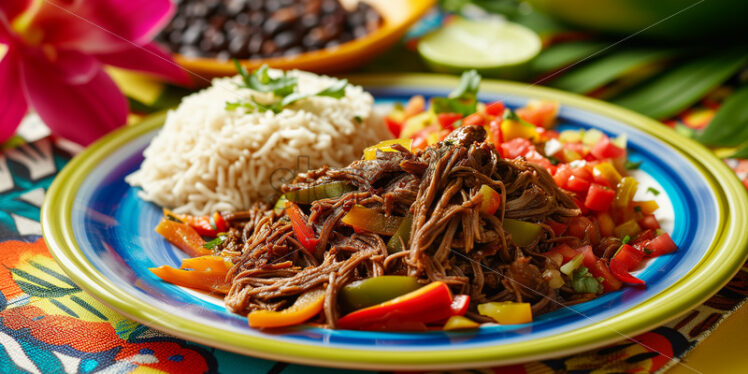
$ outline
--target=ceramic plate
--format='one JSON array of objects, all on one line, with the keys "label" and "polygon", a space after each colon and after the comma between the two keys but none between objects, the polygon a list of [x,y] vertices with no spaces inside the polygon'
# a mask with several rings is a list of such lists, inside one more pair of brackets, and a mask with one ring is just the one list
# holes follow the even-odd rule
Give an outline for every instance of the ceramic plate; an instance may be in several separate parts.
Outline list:
[{"label": "ceramic plate", "polygon": [[[253,356],[309,364],[351,368],[386,369],[441,369],[485,366],[561,356],[625,339],[672,319],[703,302],[731,278],[748,255],[748,238],[745,234],[745,224],[748,220],[748,198],[734,174],[707,149],[640,115],[597,101],[544,88],[490,81],[483,84],[480,99],[487,101],[499,99],[516,108],[533,98],[558,100],[561,104],[560,125],[564,128],[597,128],[611,135],[627,134],[629,141],[629,159],[642,162],[640,172],[643,187],[657,187],[666,225],[680,250],[653,260],[638,275],[648,283],[647,289],[626,288],[583,304],[542,315],[530,324],[486,327],[470,332],[391,333],[329,330],[305,326],[272,333],[249,329],[246,318],[226,311],[218,300],[160,281],[147,268],[165,264],[178,266],[183,255],[153,231],[161,215],[160,208],[137,198],[137,191],[124,182],[124,177],[139,167],[143,150],[161,127],[163,115],[115,132],[96,143],[69,163],[51,186],[42,213],[44,236],[52,253],[75,282],[110,307],[139,322],[189,340]],[[353,78],[374,94],[380,105],[417,94],[445,96],[458,82],[454,78],[431,75],[386,75]]]}]

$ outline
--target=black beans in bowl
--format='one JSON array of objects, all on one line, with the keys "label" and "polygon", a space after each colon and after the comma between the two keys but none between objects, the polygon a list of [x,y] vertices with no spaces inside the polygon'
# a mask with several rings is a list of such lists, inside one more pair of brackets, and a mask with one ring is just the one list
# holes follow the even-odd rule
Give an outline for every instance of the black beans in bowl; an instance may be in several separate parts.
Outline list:
[{"label": "black beans in bowl", "polygon": [[365,36],[380,27],[382,19],[377,10],[360,0],[354,10],[348,10],[337,0],[176,0],[177,6],[176,14],[157,39],[173,52],[189,58],[204,57],[226,60],[233,59],[255,59],[297,55],[304,52],[332,47]]}]

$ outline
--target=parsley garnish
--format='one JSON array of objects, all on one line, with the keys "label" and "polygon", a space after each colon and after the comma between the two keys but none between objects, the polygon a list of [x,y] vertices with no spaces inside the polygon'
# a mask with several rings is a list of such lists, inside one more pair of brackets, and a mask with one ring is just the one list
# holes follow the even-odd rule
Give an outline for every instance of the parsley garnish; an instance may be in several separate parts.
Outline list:
[{"label": "parsley garnish", "polygon": [[287,106],[295,102],[311,96],[318,96],[329,97],[339,99],[345,96],[345,89],[348,84],[347,80],[338,80],[330,86],[314,94],[304,94],[297,91],[297,77],[288,76],[284,71],[281,76],[276,78],[271,78],[268,72],[268,67],[264,65],[252,73],[248,73],[246,69],[235,60],[234,62],[243,82],[239,87],[248,88],[257,92],[268,93],[272,93],[275,98],[280,98],[280,101],[276,101],[268,104],[258,102],[252,96],[248,102],[226,102],[226,110],[234,110],[240,107],[256,111],[264,112],[269,110],[278,113]]},{"label": "parsley garnish", "polygon": [[621,242],[623,246],[624,245],[627,244],[631,239],[629,235],[625,235]]},{"label": "parsley garnish", "polygon": [[642,211],[642,210],[641,206],[636,206],[632,209],[634,209],[634,211],[638,213]]},{"label": "parsley garnish", "polygon": [[635,170],[639,168],[643,161],[633,162],[627,159],[624,164],[625,169],[630,170]]},{"label": "parsley garnish", "polygon": [[476,70],[470,70],[462,74],[460,82],[456,88],[446,98],[442,97],[431,98],[431,105],[435,113],[458,113],[466,116],[476,112],[477,102],[477,94],[481,79]]},{"label": "parsley garnish", "polygon": [[572,277],[572,286],[575,292],[580,293],[591,293],[596,294],[602,292],[603,288],[599,280],[593,277],[589,272],[587,267],[582,266],[573,272]]},{"label": "parsley garnish", "polygon": [[553,166],[554,165],[558,165],[561,161],[557,158],[553,156],[548,156],[547,158]]},{"label": "parsley garnish", "polygon": [[359,116],[354,116],[354,120],[358,123],[359,123],[359,124],[363,122],[362,118]]},{"label": "parsley garnish", "polygon": [[209,249],[213,249],[214,248],[225,241],[226,237],[226,236],[219,235],[219,236],[207,242],[203,245],[203,248]]},{"label": "parsley garnish", "polygon": [[660,194],[660,191],[653,187],[648,187],[647,192],[649,192],[657,196]]}]

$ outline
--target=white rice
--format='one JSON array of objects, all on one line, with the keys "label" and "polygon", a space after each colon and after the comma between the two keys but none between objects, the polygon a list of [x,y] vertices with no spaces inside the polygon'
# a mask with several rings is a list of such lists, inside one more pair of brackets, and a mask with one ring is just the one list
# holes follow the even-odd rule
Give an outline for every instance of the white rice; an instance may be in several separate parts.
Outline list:
[{"label": "white rice", "polygon": [[[139,170],[127,177],[126,181],[132,185],[141,187],[139,197],[181,213],[202,215],[217,211],[234,211],[248,209],[253,202],[262,201],[271,202],[278,196],[280,185],[295,173],[324,166],[341,167],[361,157],[364,148],[384,138],[387,134],[380,117],[375,115],[372,96],[358,86],[348,85],[342,99],[315,96],[295,102],[277,114],[271,111],[261,112],[240,108],[232,111],[226,109],[226,102],[247,101],[251,93],[256,98],[272,99],[269,95],[238,87],[239,77],[214,79],[212,86],[185,98],[177,109],[169,112],[163,128],[143,153],[145,158]],[[316,93],[335,83],[333,78],[297,71],[287,73],[298,78],[298,90],[303,93]],[[281,72],[270,70],[271,76],[276,76]]]}]

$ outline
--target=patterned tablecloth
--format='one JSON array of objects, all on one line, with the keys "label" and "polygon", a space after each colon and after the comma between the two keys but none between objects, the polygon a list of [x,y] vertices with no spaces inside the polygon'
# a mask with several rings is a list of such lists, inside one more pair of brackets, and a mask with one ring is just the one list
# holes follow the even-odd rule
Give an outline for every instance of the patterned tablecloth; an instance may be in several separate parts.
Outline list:
[{"label": "patterned tablecloth", "polygon": [[[26,122],[18,136],[0,148],[0,373],[29,373],[156,372],[185,373],[217,372],[302,373],[330,372],[334,370],[271,361],[238,355],[169,336],[123,317],[100,303],[77,287],[64,273],[50,255],[41,237],[40,208],[47,188],[75,151],[70,146],[47,135],[46,129],[31,117]],[[725,318],[743,304],[748,296],[748,265],[744,267],[731,282],[705,303],[676,320],[629,340],[588,352],[558,359],[526,363],[486,371],[508,373],[603,372],[648,373],[660,371],[676,363],[690,350],[699,343]],[[666,123],[685,130],[702,128],[711,119],[720,101],[710,96],[701,103]],[[735,170],[748,189],[748,161],[729,159],[727,163]]]}]

